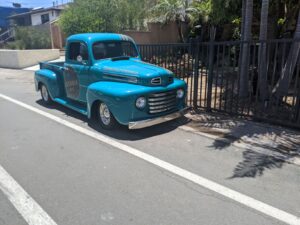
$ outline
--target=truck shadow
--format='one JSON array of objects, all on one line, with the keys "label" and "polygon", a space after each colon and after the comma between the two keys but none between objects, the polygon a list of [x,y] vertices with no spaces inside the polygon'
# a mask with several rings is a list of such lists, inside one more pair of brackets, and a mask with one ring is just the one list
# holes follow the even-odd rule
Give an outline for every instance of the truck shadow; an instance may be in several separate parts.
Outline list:
[{"label": "truck shadow", "polygon": [[75,119],[79,120],[88,125],[89,127],[98,132],[116,139],[123,140],[129,140],[131,141],[140,140],[170,132],[176,129],[180,125],[181,125],[189,120],[182,118],[180,119],[180,123],[172,121],[146,128],[142,129],[134,130],[129,130],[126,126],[120,125],[113,130],[106,130],[100,127],[100,126],[94,119],[89,119],[85,116],[75,111],[63,106],[59,104],[54,103],[50,105],[45,105],[41,99],[36,101],[37,104],[52,110],[56,110],[64,113],[67,117],[71,117]]}]

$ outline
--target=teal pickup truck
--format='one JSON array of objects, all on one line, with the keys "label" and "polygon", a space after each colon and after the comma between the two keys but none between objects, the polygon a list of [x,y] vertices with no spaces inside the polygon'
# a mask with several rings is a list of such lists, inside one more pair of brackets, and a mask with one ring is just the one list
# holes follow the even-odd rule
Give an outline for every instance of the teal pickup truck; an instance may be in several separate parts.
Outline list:
[{"label": "teal pickup truck", "polygon": [[177,118],[186,113],[185,101],[187,85],[184,81],[175,78],[172,72],[163,68],[143,62],[136,45],[130,37],[118,34],[101,33],[74,34],[67,39],[66,50],[66,58],[65,62],[50,63],[44,62],[40,64],[40,70],[35,72],[35,84],[36,90],[41,92],[42,100],[47,104],[54,102],[61,104],[87,116],[89,118],[95,118],[101,127],[107,129],[113,129],[117,123],[125,125],[130,129],[137,129],[147,127]]}]

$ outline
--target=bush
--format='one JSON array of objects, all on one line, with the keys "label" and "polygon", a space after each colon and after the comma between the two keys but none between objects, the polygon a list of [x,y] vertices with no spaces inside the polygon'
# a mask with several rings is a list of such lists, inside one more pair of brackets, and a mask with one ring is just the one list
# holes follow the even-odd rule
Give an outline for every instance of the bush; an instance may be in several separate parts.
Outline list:
[{"label": "bush", "polygon": [[51,48],[51,46],[50,31],[42,27],[17,27],[15,31],[16,31],[15,42],[8,44],[8,48],[9,47],[13,49],[46,49]]},{"label": "bush", "polygon": [[17,41],[11,42],[6,43],[4,47],[8,49],[13,49],[13,50],[17,49],[21,50],[25,49],[25,46],[23,42],[24,41],[18,40]]}]

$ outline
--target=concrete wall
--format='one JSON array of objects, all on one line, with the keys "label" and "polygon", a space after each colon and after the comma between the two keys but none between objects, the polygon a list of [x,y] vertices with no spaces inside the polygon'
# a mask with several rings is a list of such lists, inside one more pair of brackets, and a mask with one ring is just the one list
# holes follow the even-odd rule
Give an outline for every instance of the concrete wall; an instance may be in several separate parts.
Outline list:
[{"label": "concrete wall", "polygon": [[[122,33],[131,37],[139,44],[158,44],[171,43],[175,43],[179,42],[180,38],[179,40],[178,30],[175,22],[171,22],[173,23],[165,24],[166,25],[159,23],[148,23],[148,27],[149,31],[126,31],[122,32]],[[184,23],[183,26],[183,32],[186,33],[187,31],[187,27]]]},{"label": "concrete wall", "polygon": [[8,50],[4,49],[4,50],[0,49],[0,68],[5,68],[20,69],[32,66],[37,64],[42,61],[54,60],[60,57],[60,54],[58,49],[52,49],[30,50]]}]

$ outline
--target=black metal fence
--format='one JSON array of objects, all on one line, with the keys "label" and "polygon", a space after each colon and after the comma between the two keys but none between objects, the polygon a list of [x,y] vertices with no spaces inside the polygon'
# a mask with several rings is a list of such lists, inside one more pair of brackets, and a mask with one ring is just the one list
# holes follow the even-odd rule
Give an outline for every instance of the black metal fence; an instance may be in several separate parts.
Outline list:
[{"label": "black metal fence", "polygon": [[296,127],[300,128],[300,59],[299,54],[300,44],[300,40],[293,40],[282,39],[276,40],[243,42],[239,41],[217,42],[201,42],[194,40],[186,44],[175,44],[141,45],[139,46],[143,60],[166,68],[174,72],[176,76],[186,81],[188,85],[188,89],[187,104],[196,108],[201,108],[210,111],[219,111],[242,116],[249,116],[254,118]]}]

